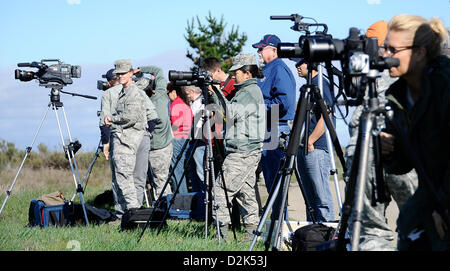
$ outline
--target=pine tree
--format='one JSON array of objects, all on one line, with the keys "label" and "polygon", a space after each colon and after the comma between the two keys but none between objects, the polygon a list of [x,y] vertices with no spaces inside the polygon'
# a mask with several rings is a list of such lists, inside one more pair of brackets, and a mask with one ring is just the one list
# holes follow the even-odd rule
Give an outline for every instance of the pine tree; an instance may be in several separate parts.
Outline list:
[{"label": "pine tree", "polygon": [[[220,21],[213,17],[212,16],[210,11],[206,18],[206,24],[203,24],[197,16],[190,21],[187,25],[185,38],[194,52],[191,52],[188,48],[186,56],[193,61],[195,66],[200,65],[200,59],[210,57],[215,57],[224,64],[222,68],[226,73],[232,64],[232,57],[240,53],[248,37],[245,33],[239,33],[239,27],[232,25],[231,32],[225,33],[226,24],[222,15]],[[197,22],[199,28],[195,29],[195,21]]]}]

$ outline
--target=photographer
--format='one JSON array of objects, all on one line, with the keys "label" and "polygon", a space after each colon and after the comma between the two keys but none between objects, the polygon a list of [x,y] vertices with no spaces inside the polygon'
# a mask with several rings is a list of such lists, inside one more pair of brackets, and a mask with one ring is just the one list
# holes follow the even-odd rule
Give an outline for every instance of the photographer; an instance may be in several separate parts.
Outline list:
[{"label": "photographer", "polygon": [[220,89],[223,93],[227,100],[229,101],[235,96],[236,92],[236,90],[234,86],[235,82],[233,78],[222,70],[222,65],[218,59],[214,57],[208,57],[203,60],[203,67],[206,71],[211,73],[212,75],[213,80],[221,81],[220,85]]},{"label": "photographer", "polygon": [[[295,114],[296,94],[296,83],[292,72],[282,59],[278,58],[277,47],[281,40],[275,35],[271,34],[267,34],[259,42],[252,45],[253,48],[257,48],[260,61],[266,65],[261,69],[265,77],[257,81],[263,95],[266,108],[267,127],[265,145],[262,153],[261,164],[267,190],[269,193],[273,185],[281,160],[286,155],[279,147],[281,133],[290,133],[290,126]],[[275,211],[273,216],[278,216]],[[275,205],[273,209],[279,209]]]},{"label": "photographer", "polygon": [[[330,222],[335,220],[333,201],[330,188],[329,180],[330,176],[331,164],[325,133],[326,129],[324,119],[321,113],[314,95],[311,101],[313,105],[311,109],[311,117],[309,125],[309,130],[304,132],[308,137],[308,145],[299,147],[297,158],[297,164],[302,181],[307,195],[310,200],[311,206],[314,211],[316,221],[321,222]],[[310,68],[312,73],[312,85],[319,86],[319,78],[316,64],[307,64],[306,60],[302,59],[296,63],[299,77],[308,78],[308,68]],[[322,95],[329,108],[333,108],[333,98],[331,93],[329,84],[327,80],[323,80]],[[307,148],[308,152],[305,156],[304,148]],[[311,217],[307,217],[307,221],[312,221]],[[335,122],[334,115],[331,120]]]},{"label": "photographer", "polygon": [[[236,84],[235,83],[236,94],[231,101],[226,101],[226,115],[229,125],[224,141],[226,157],[223,164],[224,180],[226,184],[228,195],[231,201],[236,198],[240,206],[241,215],[246,229],[246,241],[250,239],[259,222],[258,203],[256,202],[255,187],[256,178],[255,172],[261,157],[262,146],[264,139],[266,115],[263,97],[260,89],[257,84],[257,78],[262,78],[263,76],[257,65],[256,58],[253,54],[239,54],[233,58],[233,65],[229,71],[234,71]],[[216,187],[217,219],[220,225],[220,234],[226,241],[228,236],[227,232],[230,222],[230,217],[228,212],[223,183],[218,177],[216,180]],[[211,92],[211,97],[215,104],[221,106],[221,102],[216,93]]]},{"label": "photographer", "polygon": [[204,105],[202,102],[203,96],[202,91],[199,87],[192,85],[188,86],[183,86],[182,91],[187,98],[189,102],[193,117],[193,123],[194,129],[191,131],[194,133],[190,135],[192,139],[189,143],[186,155],[188,157],[193,153],[194,164],[188,166],[187,168],[194,169],[189,171],[188,175],[191,182],[192,189],[191,192],[198,192],[205,191],[204,182],[204,159],[206,147],[205,138],[203,134],[203,117],[202,113],[204,109]]},{"label": "photographer", "polygon": [[[373,197],[377,192],[376,169],[375,161],[373,157],[373,142],[371,142],[369,159],[368,163],[369,167],[367,172],[362,214],[359,250],[368,251],[388,251],[394,249],[393,242],[395,238],[393,230],[389,228],[385,214],[389,202],[377,202]],[[391,197],[396,201],[399,210],[403,205],[413,194],[417,187],[417,176],[414,170],[401,175],[383,173],[384,185],[387,187],[385,196],[390,199]],[[345,149],[346,167],[351,168],[353,163],[359,130],[360,118],[365,106],[360,104],[353,113],[349,126],[350,139],[348,144]],[[377,96],[381,107],[386,104],[385,93],[387,89],[398,78],[390,78],[388,70],[384,70],[380,77],[376,81]],[[370,37],[377,38],[379,47],[383,44],[388,30],[388,23],[385,21],[377,21],[370,26],[366,32],[366,37]],[[378,127],[385,127],[385,118],[380,116],[377,120]],[[347,184],[349,176],[344,176]],[[377,195],[381,197],[385,195]]]},{"label": "photographer", "polygon": [[[139,72],[150,74],[154,76],[155,84],[155,90],[151,95],[150,99],[155,106],[158,117],[158,120],[155,126],[152,134],[151,147],[149,158],[149,160],[154,176],[149,176],[149,178],[153,180],[152,185],[157,198],[160,196],[162,188],[167,180],[173,152],[173,147],[172,143],[173,135],[170,123],[169,112],[169,100],[167,94],[167,82],[164,76],[161,68],[154,66],[144,66],[139,68]],[[170,185],[164,190],[164,196],[171,193]]]},{"label": "photographer", "polygon": [[146,102],[139,89],[133,81],[132,77],[135,72],[132,67],[130,60],[119,60],[114,63],[115,69],[113,73],[119,79],[119,85],[109,89],[102,97],[102,111],[101,115],[106,126],[110,127],[111,131],[111,162],[113,166],[113,192],[115,204],[115,211],[116,217],[120,218],[127,209],[140,207],[136,191],[134,172],[137,161],[137,153],[147,131],[147,119]]},{"label": "photographer", "polygon": [[[393,110],[393,120],[406,136],[409,142],[408,150],[401,145],[405,138],[400,138],[397,131],[390,126],[381,134],[382,152],[387,160],[388,172],[395,173],[404,173],[412,170],[414,159],[409,151],[415,152],[428,178],[418,171],[419,179],[418,187],[414,195],[402,206],[397,223],[397,227],[399,235],[398,244],[398,250],[450,250],[449,230],[446,218],[450,204],[450,62],[448,57],[441,55],[441,45],[448,33],[441,21],[435,17],[428,21],[422,17],[402,14],[393,17],[388,24],[389,30],[384,46],[384,55],[400,59],[400,65],[389,69],[390,77],[399,77],[399,80],[389,87],[386,93],[388,104]],[[433,194],[433,186],[437,193]]]},{"label": "photographer", "polygon": [[[173,147],[173,155],[171,161],[171,168],[173,168],[182,149],[186,141],[189,140],[189,133],[191,129],[193,116],[187,98],[179,86],[175,86],[171,81],[167,86],[167,90],[168,96],[171,102],[170,105],[170,119],[172,127],[172,131],[174,137],[172,141]],[[184,166],[187,152],[185,151],[181,155],[172,178],[172,189],[174,191],[180,181],[181,183],[179,190],[180,193],[188,193],[186,176],[183,176]]]}]

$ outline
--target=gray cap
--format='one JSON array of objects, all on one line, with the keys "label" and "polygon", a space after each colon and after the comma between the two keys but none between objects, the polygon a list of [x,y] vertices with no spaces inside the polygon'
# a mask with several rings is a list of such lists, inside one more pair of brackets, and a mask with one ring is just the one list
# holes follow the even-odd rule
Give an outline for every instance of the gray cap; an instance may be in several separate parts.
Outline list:
[{"label": "gray cap", "polygon": [[251,53],[246,53],[248,54],[239,54],[234,57],[233,58],[233,66],[228,70],[233,71],[237,70],[246,65],[257,65],[255,54]]},{"label": "gray cap", "polygon": [[115,69],[113,73],[113,74],[122,73],[126,73],[133,69],[132,67],[131,60],[127,59],[122,59],[124,60],[116,60],[114,63]]}]

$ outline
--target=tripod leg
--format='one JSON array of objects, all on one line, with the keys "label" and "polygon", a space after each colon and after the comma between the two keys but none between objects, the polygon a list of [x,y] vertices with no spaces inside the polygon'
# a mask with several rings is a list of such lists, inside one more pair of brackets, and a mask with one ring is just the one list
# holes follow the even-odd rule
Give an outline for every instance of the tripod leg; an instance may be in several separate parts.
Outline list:
[{"label": "tripod leg", "polygon": [[306,211],[307,211],[309,216],[311,219],[312,223],[314,223],[315,225],[316,221],[314,211],[312,207],[308,198],[308,196],[305,192],[302,180],[298,170],[297,163],[297,159],[295,159],[295,164],[294,168],[297,181],[303,197],[305,202],[306,207]]},{"label": "tripod leg", "polygon": [[369,153],[370,142],[372,138],[371,133],[374,120],[375,116],[371,113],[366,115],[366,119],[363,122],[361,133],[361,143],[360,158],[358,170],[358,175],[356,181],[355,201],[355,205],[353,211],[353,226],[351,242],[351,248],[353,252],[358,250],[362,216],[363,202],[365,190],[367,171],[367,165]]},{"label": "tripod leg", "polygon": [[24,164],[34,145],[37,137],[41,128],[50,108],[50,104],[46,110],[44,115],[41,120],[37,130],[33,138],[32,142],[30,146],[26,148],[26,152],[24,157],[22,161],[10,187],[6,192],[6,197],[3,202],[0,210],[0,214],[1,214],[6,204],[6,203],[10,196],[13,188],[22,169]]},{"label": "tripod leg", "polygon": [[[272,186],[269,192],[268,200],[267,200],[265,205],[263,208],[263,214],[261,218],[256,231],[250,247],[250,251],[252,251],[255,244],[256,244],[257,238],[257,237],[261,235],[261,231],[265,221],[266,221],[267,217],[275,202],[278,198],[279,191],[281,186],[281,182],[280,178],[281,174],[281,168],[283,168],[286,159],[287,158],[283,157],[280,162],[280,165],[275,178],[275,181]],[[271,228],[273,228],[273,225],[272,227],[274,221],[271,221]],[[270,240],[271,236],[268,236],[266,240]]]},{"label": "tripod leg", "polygon": [[[155,210],[159,207],[160,207],[162,201],[163,195],[163,193],[170,180],[171,174],[173,174],[174,169],[172,169],[171,173],[168,178],[157,200],[156,201],[154,209],[147,220],[147,221],[137,241],[138,242],[140,241],[143,235],[150,224],[153,218]],[[179,189],[181,182],[179,182],[173,195],[172,198],[171,202],[165,212],[161,222],[159,223],[157,234],[159,234],[163,224],[166,220],[170,209],[174,201]],[[189,155],[186,165],[189,165],[190,161],[193,159],[193,155],[196,147],[197,147],[197,143],[195,140],[193,150]],[[180,158],[182,154],[185,150],[190,140],[186,140],[179,155]],[[185,169],[181,177],[181,181],[186,174],[186,172],[187,168],[185,166]],[[177,162],[179,161],[178,159]]]},{"label": "tripod leg", "polygon": [[[81,179],[79,173],[78,167],[73,149],[68,147],[70,155],[72,155],[74,168],[77,175],[77,177],[79,181],[78,183],[81,185]],[[72,143],[73,142],[70,129],[68,123],[67,117],[65,111],[63,104],[61,107],[63,114],[63,115],[65,122],[66,128],[69,138],[70,143]],[[59,129],[61,130],[60,126]],[[59,124],[59,119],[58,122]],[[56,106],[55,107],[56,109]],[[56,111],[55,112],[56,114]]]},{"label": "tripod leg", "polygon": [[[85,191],[89,180],[88,178],[97,159],[102,151],[101,144],[102,146],[101,139],[100,141],[93,159],[85,173],[82,180],[81,179],[81,184],[86,181],[84,188]],[[73,201],[76,195],[76,191],[72,196],[71,201]]]},{"label": "tripod leg", "polygon": [[327,128],[326,133],[327,143],[329,151],[330,159],[332,166],[330,173],[333,177],[338,205],[340,211],[342,208],[342,199],[339,186],[338,174],[334,155],[334,151],[330,136],[328,129]]},{"label": "tripod leg", "polygon": [[[85,208],[85,205],[83,193],[83,189],[80,182],[80,178],[79,176],[78,169],[76,166],[75,157],[73,151],[74,150],[69,150],[69,148],[64,147],[69,163],[76,188],[76,192],[79,193],[81,203],[84,214],[86,225],[89,226],[89,220],[88,222],[87,212]],[[52,103],[55,114],[60,135],[61,139],[62,145],[65,146],[64,141],[64,136],[63,136],[60,122],[59,117],[57,111],[57,107],[55,103]],[[61,108],[63,109],[64,117],[66,122],[66,126],[68,130],[68,131],[70,135],[70,130],[69,130],[66,116],[65,115],[64,108],[61,104]],[[76,169],[77,178],[75,175],[75,170]],[[75,163],[75,169],[74,169],[74,165]]]},{"label": "tripod leg", "polygon": [[281,239],[281,234],[280,232],[282,227],[283,219],[286,214],[287,203],[287,199],[289,190],[290,180],[292,174],[292,170],[294,166],[295,156],[289,159],[289,162],[288,167],[285,173],[282,177],[283,179],[284,177],[282,194],[279,214],[277,226],[275,232],[275,238],[272,244],[272,249],[274,250],[278,250]]}]

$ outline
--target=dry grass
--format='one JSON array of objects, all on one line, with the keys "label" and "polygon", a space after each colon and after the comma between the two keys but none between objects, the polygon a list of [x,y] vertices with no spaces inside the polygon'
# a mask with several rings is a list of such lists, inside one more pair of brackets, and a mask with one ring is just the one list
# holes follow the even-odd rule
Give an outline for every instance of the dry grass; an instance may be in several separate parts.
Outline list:
[{"label": "dry grass", "polygon": [[[21,171],[12,190],[13,194],[19,193],[23,191],[36,190],[43,190],[51,192],[58,190],[62,192],[68,198],[75,188],[75,182],[71,170],[55,169],[49,168],[33,169],[25,167]],[[111,183],[111,171],[107,168],[95,168],[95,166],[88,180],[88,185],[86,190],[100,191],[110,189]],[[0,172],[0,191],[8,191],[18,171],[18,165],[16,168],[10,167],[6,168]],[[82,179],[87,169],[79,169],[80,178]],[[4,199],[4,194],[2,193],[0,199]],[[82,186],[85,187],[85,181]]]}]

